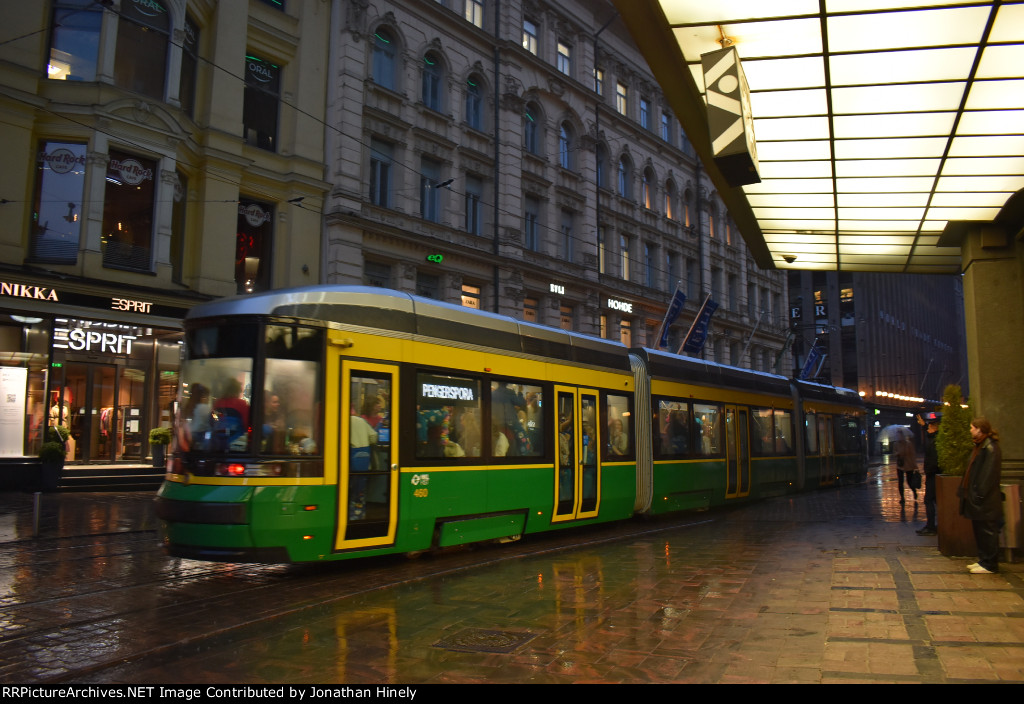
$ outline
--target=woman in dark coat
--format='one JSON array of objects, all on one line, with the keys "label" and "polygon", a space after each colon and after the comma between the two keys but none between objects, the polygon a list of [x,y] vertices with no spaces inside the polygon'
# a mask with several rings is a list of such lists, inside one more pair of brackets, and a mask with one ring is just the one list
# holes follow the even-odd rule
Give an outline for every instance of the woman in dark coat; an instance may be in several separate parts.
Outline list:
[{"label": "woman in dark coat", "polygon": [[998,442],[998,436],[987,419],[977,418],[971,422],[970,430],[975,447],[958,493],[960,497],[960,514],[972,521],[979,557],[978,562],[967,566],[972,574],[990,574],[998,571],[999,534],[1003,523],[1002,497],[1000,488],[1001,470],[1001,452]]}]

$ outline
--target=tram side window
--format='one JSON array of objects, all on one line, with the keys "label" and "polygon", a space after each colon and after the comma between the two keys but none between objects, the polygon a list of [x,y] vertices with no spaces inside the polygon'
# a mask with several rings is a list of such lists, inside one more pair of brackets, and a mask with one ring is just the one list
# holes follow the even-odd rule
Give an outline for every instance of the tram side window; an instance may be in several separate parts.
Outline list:
[{"label": "tram side window", "polygon": [[769,408],[751,408],[751,414],[752,424],[750,436],[751,451],[754,456],[767,456],[775,453],[775,444],[774,440],[775,434],[773,419],[773,410]]},{"label": "tram side window", "polygon": [[269,454],[308,455],[320,454],[322,446],[320,363],[323,340],[322,330],[297,326],[271,326],[266,329],[266,362],[261,406],[260,441],[261,451]]},{"label": "tram side window", "polygon": [[818,450],[817,433],[817,425],[816,414],[808,411],[805,415],[805,437],[808,454],[817,454]]},{"label": "tram side window", "polygon": [[719,455],[722,451],[722,438],[721,407],[714,404],[706,404],[694,403],[693,408],[695,429],[698,440],[696,449],[697,454],[705,456]]},{"label": "tram side window", "polygon": [[608,394],[605,399],[605,405],[607,418],[606,449],[606,459],[613,459],[633,456],[633,433],[631,421],[631,410],[630,397]]},{"label": "tram side window", "polygon": [[416,443],[415,458],[428,459],[479,457],[482,452],[481,415],[480,381],[475,379],[426,373],[417,373],[416,402]]},{"label": "tram side window", "polygon": [[862,437],[859,420],[857,416],[849,415],[844,415],[838,418],[836,428],[836,448],[838,453],[847,454],[857,453],[862,451]]},{"label": "tram side window", "polygon": [[660,440],[659,447],[656,453],[659,457],[673,457],[690,454],[692,445],[690,428],[692,424],[688,402],[660,399],[657,408],[657,422],[656,439]]},{"label": "tram side window", "polygon": [[784,455],[789,455],[794,454],[793,430],[792,411],[781,409],[775,409],[775,427],[774,431],[775,445],[775,452]]},{"label": "tram side window", "polygon": [[544,455],[543,391],[541,386],[503,381],[492,381],[490,389],[491,413],[491,446],[493,456],[539,457]]}]

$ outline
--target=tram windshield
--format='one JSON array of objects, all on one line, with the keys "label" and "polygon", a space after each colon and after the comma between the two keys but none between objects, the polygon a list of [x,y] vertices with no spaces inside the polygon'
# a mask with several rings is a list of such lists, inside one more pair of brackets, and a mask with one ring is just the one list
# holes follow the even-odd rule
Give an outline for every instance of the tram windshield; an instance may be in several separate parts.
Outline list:
[{"label": "tram windshield", "polygon": [[[179,450],[214,455],[231,453],[287,456],[318,455],[322,448],[319,412],[319,374],[322,333],[315,329],[291,325],[270,325],[263,329],[256,323],[192,328],[186,332],[186,359],[182,367],[177,440]],[[263,350],[262,379],[258,378],[256,352]]]}]

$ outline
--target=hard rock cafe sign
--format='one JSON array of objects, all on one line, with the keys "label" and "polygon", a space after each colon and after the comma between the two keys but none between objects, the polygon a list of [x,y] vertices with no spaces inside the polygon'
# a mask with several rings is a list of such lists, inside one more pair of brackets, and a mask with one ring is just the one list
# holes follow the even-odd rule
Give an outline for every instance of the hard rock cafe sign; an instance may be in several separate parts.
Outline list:
[{"label": "hard rock cafe sign", "polygon": [[238,212],[246,221],[251,227],[258,227],[269,221],[270,217],[269,213],[261,208],[258,204],[254,203],[247,204],[239,203]]},{"label": "hard rock cafe sign", "polygon": [[77,166],[84,167],[86,158],[84,154],[77,155],[67,148],[58,148],[48,153],[44,152],[39,155],[39,160],[48,166],[53,173],[62,175],[71,172]]},{"label": "hard rock cafe sign", "polygon": [[152,180],[153,176],[153,170],[146,168],[138,161],[132,158],[118,160],[112,158],[109,164],[109,170],[119,174],[125,183],[129,185],[136,186],[147,180]]}]

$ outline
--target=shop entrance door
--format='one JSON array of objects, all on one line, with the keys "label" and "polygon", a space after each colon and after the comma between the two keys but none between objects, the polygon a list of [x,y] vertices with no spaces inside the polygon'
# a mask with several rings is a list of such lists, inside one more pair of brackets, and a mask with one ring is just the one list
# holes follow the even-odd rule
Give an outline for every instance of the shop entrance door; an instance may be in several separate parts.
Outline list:
[{"label": "shop entrance door", "polygon": [[116,404],[118,380],[117,366],[86,363],[65,363],[61,369],[63,373],[51,394],[50,425],[63,424],[70,429],[67,461],[80,463],[95,462],[112,462],[121,455],[123,438],[118,431],[123,420],[119,418]]}]

